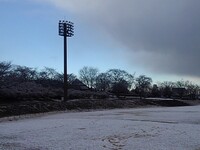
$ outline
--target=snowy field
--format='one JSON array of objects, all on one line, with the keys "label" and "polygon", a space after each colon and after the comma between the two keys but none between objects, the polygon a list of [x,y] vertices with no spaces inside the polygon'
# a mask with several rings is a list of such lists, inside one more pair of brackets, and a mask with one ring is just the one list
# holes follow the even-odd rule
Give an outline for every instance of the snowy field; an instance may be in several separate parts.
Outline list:
[{"label": "snowy field", "polygon": [[169,107],[131,109],[120,109],[91,112],[82,112],[51,114],[38,117],[17,120],[15,121],[6,121],[0,122],[0,150],[200,150],[200,106],[190,106],[188,107]]}]

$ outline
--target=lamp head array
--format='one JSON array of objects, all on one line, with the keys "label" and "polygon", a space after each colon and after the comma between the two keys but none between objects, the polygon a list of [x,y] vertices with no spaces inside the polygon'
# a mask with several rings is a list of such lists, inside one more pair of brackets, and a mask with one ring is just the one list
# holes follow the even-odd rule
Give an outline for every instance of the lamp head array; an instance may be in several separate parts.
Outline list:
[{"label": "lamp head array", "polygon": [[70,22],[71,21],[60,20],[59,23],[59,35],[62,36],[72,37],[74,34],[74,23]]}]

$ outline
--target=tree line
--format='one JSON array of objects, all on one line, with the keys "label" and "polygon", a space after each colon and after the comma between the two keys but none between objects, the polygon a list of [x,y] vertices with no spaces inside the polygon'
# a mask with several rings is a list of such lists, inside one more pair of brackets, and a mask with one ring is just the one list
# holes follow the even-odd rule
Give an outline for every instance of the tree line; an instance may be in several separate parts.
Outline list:
[{"label": "tree line", "polygon": [[[189,81],[185,81],[181,80],[176,82],[167,81],[153,84],[152,78],[145,75],[141,75],[137,77],[133,74],[131,74],[124,70],[118,69],[109,69],[108,71],[101,73],[97,68],[93,67],[88,67],[86,66],[80,69],[78,77],[73,74],[68,74],[68,84],[71,85],[75,79],[78,79],[84,83],[88,87],[93,91],[109,92],[114,94],[118,96],[128,94],[143,97],[166,97],[171,98],[173,95],[173,88],[179,88],[185,89],[184,93],[188,96],[193,97],[197,95],[199,90],[199,86]],[[6,62],[2,61],[4,62],[0,62],[0,100],[5,99],[16,100],[16,98],[21,99],[44,99],[46,100],[54,98],[57,99],[63,96],[63,73],[58,73],[54,68],[45,67],[41,70],[24,66],[15,65],[10,62]],[[183,96],[180,91],[179,96]]]},{"label": "tree line", "polygon": [[198,96],[200,89],[199,85],[193,83],[189,81],[180,80],[175,82],[170,81],[158,82],[157,84],[153,84],[153,82],[152,78],[145,75],[140,75],[137,77],[135,77],[135,74],[131,74],[124,70],[118,69],[111,69],[103,73],[99,73],[99,69],[92,67],[83,67],[79,72],[79,77],[81,81],[89,87],[97,90],[98,91],[107,91],[117,94],[115,95],[131,94],[136,96],[145,97],[162,97],[173,98],[171,97],[175,96],[178,98],[183,98],[184,95],[186,99],[187,98],[190,99],[194,99]]},{"label": "tree line", "polygon": [[61,95],[63,95],[63,75],[59,73],[54,69],[46,67],[44,69],[40,70],[39,70],[35,68],[26,67],[26,66],[15,65],[10,62],[0,62],[0,100],[3,101],[13,101],[27,99],[36,99],[47,100],[51,98],[57,98]]}]

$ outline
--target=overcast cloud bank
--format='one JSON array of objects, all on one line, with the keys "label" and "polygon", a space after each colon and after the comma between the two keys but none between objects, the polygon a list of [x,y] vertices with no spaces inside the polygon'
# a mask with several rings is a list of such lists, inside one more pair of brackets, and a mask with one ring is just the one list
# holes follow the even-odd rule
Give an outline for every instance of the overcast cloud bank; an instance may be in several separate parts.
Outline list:
[{"label": "overcast cloud bank", "polygon": [[123,0],[125,1],[117,0],[97,0],[93,1],[89,0],[47,0],[45,1],[50,2],[56,6],[64,9],[76,15],[102,31],[103,33],[107,33],[116,43],[126,47],[125,55],[130,63],[137,64],[153,72],[168,74],[189,76],[198,77],[200,76],[200,71],[198,68],[200,64],[199,58],[200,54],[200,29],[199,31],[200,23],[200,10],[199,8],[200,4],[199,0],[157,0]]}]

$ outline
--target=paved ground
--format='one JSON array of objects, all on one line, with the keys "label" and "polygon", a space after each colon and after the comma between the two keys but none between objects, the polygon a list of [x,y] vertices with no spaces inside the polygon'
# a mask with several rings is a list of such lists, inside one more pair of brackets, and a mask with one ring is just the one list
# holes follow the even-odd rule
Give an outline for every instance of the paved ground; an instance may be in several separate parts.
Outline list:
[{"label": "paved ground", "polygon": [[121,109],[91,112],[61,113],[48,115],[26,119],[22,119],[15,121],[4,121],[0,123],[0,149],[3,150],[134,150],[200,150],[200,106],[188,106],[186,107],[149,108],[137,109]]}]

